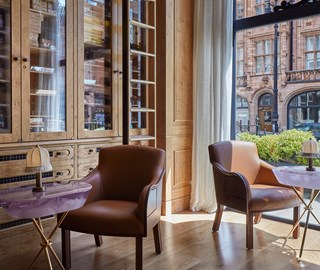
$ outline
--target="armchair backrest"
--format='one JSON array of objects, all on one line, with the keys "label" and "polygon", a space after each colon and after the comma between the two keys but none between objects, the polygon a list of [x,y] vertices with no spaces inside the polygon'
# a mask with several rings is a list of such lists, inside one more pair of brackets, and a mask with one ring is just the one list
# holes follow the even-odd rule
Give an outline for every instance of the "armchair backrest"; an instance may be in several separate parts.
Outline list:
[{"label": "armchair backrest", "polygon": [[149,184],[155,184],[160,179],[164,169],[165,163],[165,151],[157,148],[144,146],[120,145],[101,149],[99,155],[99,163],[97,168],[101,176],[101,199],[117,200],[138,201],[141,192],[144,187]]},{"label": "armchair backrest", "polygon": [[224,141],[222,142],[215,143],[209,146],[209,150],[210,160],[211,163],[216,162],[220,164],[224,169],[230,172],[236,172],[241,174],[246,177],[246,178],[250,184],[254,183],[260,167],[260,159],[258,155],[257,148],[255,144],[250,142],[238,141]]}]

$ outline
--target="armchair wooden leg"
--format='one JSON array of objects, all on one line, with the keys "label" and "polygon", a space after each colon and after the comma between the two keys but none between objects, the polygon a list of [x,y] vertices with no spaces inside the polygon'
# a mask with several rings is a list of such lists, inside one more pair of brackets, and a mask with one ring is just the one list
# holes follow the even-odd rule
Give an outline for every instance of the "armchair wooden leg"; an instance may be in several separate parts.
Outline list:
[{"label": "armchair wooden leg", "polygon": [[218,204],[217,207],[216,213],[215,215],[215,219],[213,224],[212,231],[215,232],[219,230],[219,227],[220,225],[223,212],[224,206],[220,204]]},{"label": "armchair wooden leg", "polygon": [[262,212],[258,213],[255,213],[254,216],[254,222],[255,224],[259,224],[261,220],[262,216]]},{"label": "armchair wooden leg", "polygon": [[160,227],[160,222],[158,223],[153,227],[153,231],[155,247],[155,251],[158,255],[159,254],[161,253],[163,249],[162,247],[162,243]]},{"label": "armchair wooden leg", "polygon": [[251,213],[247,213],[246,218],[246,245],[247,249],[253,249],[253,215],[255,214]]},{"label": "armchair wooden leg", "polygon": [[136,270],[142,270],[143,262],[143,238],[141,237],[136,237]]},{"label": "armchair wooden leg", "polygon": [[[298,206],[293,208],[293,225],[297,223],[296,222],[299,220],[300,214],[300,206]],[[300,224],[294,229],[293,233],[293,237],[296,239],[299,238],[300,232]]]},{"label": "armchair wooden leg", "polygon": [[103,243],[102,236],[100,235],[96,235],[95,233],[94,237],[96,246],[98,247],[102,245]]},{"label": "armchair wooden leg", "polygon": [[70,230],[67,230],[62,228],[61,231],[62,250],[62,263],[65,269],[65,270],[69,270],[71,267],[71,249]]}]

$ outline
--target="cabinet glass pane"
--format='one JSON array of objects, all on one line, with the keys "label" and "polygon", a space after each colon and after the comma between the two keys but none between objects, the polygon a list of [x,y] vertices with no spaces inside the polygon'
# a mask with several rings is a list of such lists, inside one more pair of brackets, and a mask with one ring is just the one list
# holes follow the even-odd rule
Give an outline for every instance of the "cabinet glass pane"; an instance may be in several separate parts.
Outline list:
[{"label": "cabinet glass pane", "polygon": [[153,100],[155,87],[154,82],[155,53],[154,46],[150,45],[154,42],[155,29],[152,17],[155,3],[142,0],[130,0],[130,10],[129,14],[130,18],[129,30],[130,50],[130,105],[131,109],[130,116],[130,129],[148,129],[149,114],[154,112],[155,109]]},{"label": "cabinet glass pane", "polygon": [[[58,132],[66,130],[66,46],[65,42],[66,38],[66,4],[65,0],[58,0],[36,1],[32,0],[30,3],[30,14],[29,19],[30,31],[29,35],[30,43],[30,132]],[[21,59],[25,62],[29,59]]]},{"label": "cabinet glass pane", "polygon": [[10,62],[11,48],[10,44],[11,36],[11,4],[9,0],[2,0],[0,3],[0,133],[11,133],[12,131],[11,127],[12,121],[11,115],[12,109],[11,105],[12,103],[12,97],[11,78],[10,74],[11,68],[11,60]]},{"label": "cabinet glass pane", "polygon": [[85,0],[84,3],[84,117],[85,121],[84,126],[84,130],[112,130],[112,74],[111,70],[112,66],[112,48],[111,44],[112,28],[112,0]]}]

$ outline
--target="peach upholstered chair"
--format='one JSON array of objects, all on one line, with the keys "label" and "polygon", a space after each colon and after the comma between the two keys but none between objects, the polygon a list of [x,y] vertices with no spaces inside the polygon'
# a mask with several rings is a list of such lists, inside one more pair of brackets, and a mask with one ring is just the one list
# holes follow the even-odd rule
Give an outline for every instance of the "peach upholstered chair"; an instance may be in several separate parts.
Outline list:
[{"label": "peach upholstered chair", "polygon": [[[236,141],[224,141],[209,145],[209,155],[213,170],[216,196],[217,202],[217,209],[212,230],[215,232],[219,230],[221,219],[223,212],[224,206],[240,211],[246,214],[246,246],[249,250],[253,248],[253,217],[256,216],[256,222],[259,222],[262,212],[271,211],[288,208],[294,208],[294,223],[299,219],[299,210],[301,202],[298,197],[291,188],[281,185],[277,180],[272,171],[272,166],[265,162],[259,158],[256,145],[250,142]],[[299,234],[299,225],[293,232],[293,237],[298,238]]]},{"label": "peach upholstered chair", "polygon": [[82,180],[93,185],[93,187],[84,206],[82,208],[70,211],[61,225],[62,241],[62,256],[63,264],[66,269],[70,269],[71,265],[70,238],[70,231],[74,231],[91,234],[95,235],[96,245],[98,246],[102,244],[102,240],[101,235],[111,236],[136,237],[136,269],[142,269],[143,258],[142,253],[143,248],[142,241],[143,237],[146,237],[149,230],[153,229],[155,245],[155,250],[158,255],[162,250],[160,231],[160,223],[162,192],[162,179],[165,169],[165,152],[160,149],[143,146],[122,145],[100,149],[98,167]]}]

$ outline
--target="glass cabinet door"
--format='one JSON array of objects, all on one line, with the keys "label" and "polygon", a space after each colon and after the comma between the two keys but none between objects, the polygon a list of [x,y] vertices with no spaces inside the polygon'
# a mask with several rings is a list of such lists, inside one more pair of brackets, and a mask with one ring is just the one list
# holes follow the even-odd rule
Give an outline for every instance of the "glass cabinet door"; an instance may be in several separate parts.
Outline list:
[{"label": "glass cabinet door", "polygon": [[72,104],[72,76],[71,76],[72,63],[67,61],[67,55],[70,57],[67,44],[72,41],[68,33],[68,23],[66,13],[73,10],[66,5],[73,1],[59,0],[33,1],[23,1],[22,12],[22,17],[26,25],[22,24],[22,71],[23,69],[22,84],[23,101],[22,108],[22,137],[24,141],[35,140],[62,139],[70,139],[73,133],[72,116],[72,109],[66,104]]},{"label": "glass cabinet door", "polygon": [[20,1],[0,0],[0,143],[11,142],[18,142],[20,138],[20,68],[19,57],[20,55],[20,35],[19,31],[20,25]]},{"label": "glass cabinet door", "polygon": [[129,91],[129,139],[132,143],[156,146],[156,140],[156,78],[155,73],[156,67],[155,40],[156,36],[155,21],[155,1],[135,0],[130,0],[129,5]]},{"label": "glass cabinet door", "polygon": [[122,37],[119,32],[117,37],[117,29],[118,25],[117,16],[118,9],[116,0],[83,0],[82,3],[83,17],[79,21],[79,62],[81,66],[79,84],[79,136],[80,138],[91,137],[96,137],[113,136],[117,135],[117,114],[116,109],[118,80],[121,72],[118,67],[117,55],[118,51],[117,39]]}]

